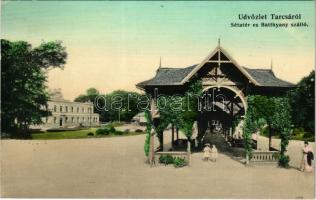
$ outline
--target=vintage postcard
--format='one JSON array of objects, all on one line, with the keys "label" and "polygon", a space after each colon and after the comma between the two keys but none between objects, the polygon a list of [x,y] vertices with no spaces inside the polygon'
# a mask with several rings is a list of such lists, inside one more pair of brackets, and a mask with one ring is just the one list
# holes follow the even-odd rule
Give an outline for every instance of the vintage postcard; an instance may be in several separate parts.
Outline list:
[{"label": "vintage postcard", "polygon": [[315,199],[315,70],[315,1],[14,1],[2,0],[1,5],[1,158],[0,194],[2,198],[150,198],[257,199]]}]

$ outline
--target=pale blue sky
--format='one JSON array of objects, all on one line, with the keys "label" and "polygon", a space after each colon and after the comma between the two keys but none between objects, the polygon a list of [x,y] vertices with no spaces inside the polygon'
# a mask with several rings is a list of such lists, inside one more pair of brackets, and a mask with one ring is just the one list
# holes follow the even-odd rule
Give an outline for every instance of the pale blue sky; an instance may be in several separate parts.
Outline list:
[{"label": "pale blue sky", "polygon": [[[49,88],[62,88],[65,98],[72,99],[92,86],[104,92],[109,92],[115,89],[135,90],[135,84],[140,81],[151,78],[154,74],[161,55],[163,66],[176,66],[183,67],[200,62],[217,46],[217,37],[221,37],[222,46],[235,58],[240,65],[268,68],[272,58],[275,72],[280,78],[295,82],[314,68],[314,2],[310,1],[296,2],[269,2],[234,2],[230,1],[222,2],[205,1],[201,2],[102,2],[98,1],[88,2],[83,1],[75,2],[34,2],[6,2],[2,3],[1,24],[2,38],[13,40],[26,40],[37,46],[42,40],[62,40],[66,46],[69,54],[69,58],[64,70],[52,70],[49,74]],[[304,21],[308,23],[310,27],[281,29],[269,28],[230,28],[230,22],[239,22],[238,14],[253,14],[294,14],[301,13]]]}]

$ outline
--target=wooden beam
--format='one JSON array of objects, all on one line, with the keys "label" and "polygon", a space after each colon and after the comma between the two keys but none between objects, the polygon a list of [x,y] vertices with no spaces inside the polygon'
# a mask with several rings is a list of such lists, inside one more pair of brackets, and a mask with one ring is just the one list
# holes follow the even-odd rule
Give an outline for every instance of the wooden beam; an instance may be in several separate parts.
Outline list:
[{"label": "wooden beam", "polygon": [[172,131],[171,144],[173,150],[174,147],[174,124],[172,124],[172,128],[171,126]]},{"label": "wooden beam", "polygon": [[209,63],[232,63],[232,61],[216,60],[218,61],[212,60],[206,62]]},{"label": "wooden beam", "polygon": [[203,78],[202,80],[202,85],[209,86],[207,85],[211,86],[215,85],[217,86],[218,84],[218,87],[221,87],[221,85],[226,86],[243,85],[243,83],[241,82],[236,82],[228,81],[222,82],[218,82],[206,80],[203,81]]}]

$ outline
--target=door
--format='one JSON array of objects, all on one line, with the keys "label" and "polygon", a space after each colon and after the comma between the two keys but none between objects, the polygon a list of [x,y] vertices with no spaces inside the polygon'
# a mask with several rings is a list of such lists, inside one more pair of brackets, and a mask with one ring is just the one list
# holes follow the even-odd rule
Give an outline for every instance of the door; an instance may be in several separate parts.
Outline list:
[{"label": "door", "polygon": [[60,119],[59,124],[61,127],[63,125],[63,121],[61,117]]}]

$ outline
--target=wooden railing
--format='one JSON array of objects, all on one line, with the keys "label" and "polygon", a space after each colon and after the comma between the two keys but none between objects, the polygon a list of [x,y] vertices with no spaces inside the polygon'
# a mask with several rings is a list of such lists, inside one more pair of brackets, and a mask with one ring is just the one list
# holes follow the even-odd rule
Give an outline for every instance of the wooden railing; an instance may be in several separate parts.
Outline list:
[{"label": "wooden railing", "polygon": [[185,160],[188,164],[189,166],[190,158],[190,154],[188,152],[184,151],[178,151],[180,152],[174,151],[170,151],[168,152],[155,152],[155,163],[158,164],[159,162],[159,157],[163,155],[170,155],[174,158],[181,158],[185,159]]},{"label": "wooden railing", "polygon": [[253,153],[252,151],[252,155],[250,161],[251,162],[277,162],[279,157],[279,152],[277,151],[254,151]]}]

